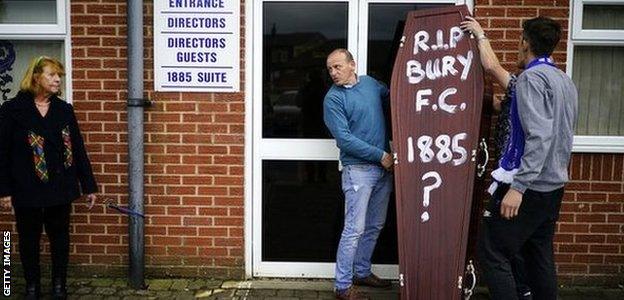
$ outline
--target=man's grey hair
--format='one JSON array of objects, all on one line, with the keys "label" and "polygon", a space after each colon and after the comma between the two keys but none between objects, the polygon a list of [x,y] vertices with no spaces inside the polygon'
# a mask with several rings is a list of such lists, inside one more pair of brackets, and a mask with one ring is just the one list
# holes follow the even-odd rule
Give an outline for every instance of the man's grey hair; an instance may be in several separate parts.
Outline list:
[{"label": "man's grey hair", "polygon": [[330,56],[336,53],[341,53],[345,55],[347,63],[348,62],[350,62],[354,61],[353,55],[347,49],[343,48],[339,48],[334,50],[328,55]]}]

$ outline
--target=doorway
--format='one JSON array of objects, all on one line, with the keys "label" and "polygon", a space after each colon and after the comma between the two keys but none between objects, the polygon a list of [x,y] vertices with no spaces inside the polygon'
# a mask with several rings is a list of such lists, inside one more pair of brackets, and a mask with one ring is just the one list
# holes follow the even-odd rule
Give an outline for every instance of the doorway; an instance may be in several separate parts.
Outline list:
[{"label": "doorway", "polygon": [[[322,111],[323,96],[332,84],[325,67],[326,56],[335,48],[348,48],[356,60],[359,75],[367,74],[389,85],[398,40],[408,11],[443,5],[456,5],[457,1],[412,1],[356,0],[274,1],[254,1],[252,19],[246,23],[252,27],[252,79],[252,106],[253,132],[251,186],[252,221],[251,251],[253,277],[296,277],[329,278],[334,277],[334,263],[343,223],[344,199],[340,185],[340,173],[338,169],[338,150],[333,139],[323,124]],[[380,236],[373,258],[373,271],[381,277],[398,278],[398,260],[395,200],[391,199],[386,225]]]}]

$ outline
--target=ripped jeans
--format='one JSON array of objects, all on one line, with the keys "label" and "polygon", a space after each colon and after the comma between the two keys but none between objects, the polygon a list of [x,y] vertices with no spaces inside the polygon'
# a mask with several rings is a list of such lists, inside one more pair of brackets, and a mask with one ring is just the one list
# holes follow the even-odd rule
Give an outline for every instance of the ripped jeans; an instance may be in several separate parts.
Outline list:
[{"label": "ripped jeans", "polygon": [[390,194],[392,190],[393,178],[392,174],[379,165],[366,164],[362,165],[349,165],[344,167],[342,171],[342,187],[345,197],[345,217],[343,230],[337,252],[336,271],[336,279],[335,286],[337,290],[343,290],[351,287],[353,277],[362,278],[371,275],[371,257],[381,230],[384,226]]}]

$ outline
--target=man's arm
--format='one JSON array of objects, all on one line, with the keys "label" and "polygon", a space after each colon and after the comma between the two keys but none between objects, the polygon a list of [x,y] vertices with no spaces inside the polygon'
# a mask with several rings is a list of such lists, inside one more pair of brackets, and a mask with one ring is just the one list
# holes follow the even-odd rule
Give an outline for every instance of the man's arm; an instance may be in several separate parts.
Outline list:
[{"label": "man's arm", "polygon": [[348,121],[344,109],[337,99],[330,96],[325,99],[324,104],[324,122],[336,140],[338,148],[350,155],[364,159],[373,162],[381,162],[385,151],[363,141],[352,134],[349,128]]},{"label": "man's arm", "polygon": [[553,111],[550,93],[543,79],[530,72],[524,76],[519,76],[516,86],[516,93],[519,117],[525,134],[525,142],[524,151],[518,173],[514,177],[511,187],[516,190],[522,193],[526,190],[540,173],[545,163],[546,157],[552,144],[553,126]]},{"label": "man's arm", "polygon": [[[375,80],[378,86],[380,95],[386,130],[386,134],[389,140],[392,136],[391,112],[390,103],[390,91],[385,83],[377,80]],[[381,161],[382,166],[387,170],[391,170],[394,165],[394,161],[391,155],[384,151]]]},{"label": "man's arm", "polygon": [[480,59],[483,67],[487,72],[494,76],[497,82],[503,87],[507,87],[511,74],[502,67],[495,53],[492,48],[488,39],[485,35],[484,31],[479,23],[472,16],[466,16],[464,21],[460,22],[460,27],[463,30],[473,34],[477,40],[480,55]]}]

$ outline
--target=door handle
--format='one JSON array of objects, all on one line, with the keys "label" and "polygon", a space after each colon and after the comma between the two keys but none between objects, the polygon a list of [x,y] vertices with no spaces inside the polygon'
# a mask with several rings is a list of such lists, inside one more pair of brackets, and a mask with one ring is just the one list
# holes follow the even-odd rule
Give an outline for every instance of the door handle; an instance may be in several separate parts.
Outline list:
[{"label": "door handle", "polygon": [[489,155],[487,143],[485,138],[481,138],[481,140],[479,144],[479,150],[482,150],[485,154],[485,159],[482,164],[478,164],[477,167],[477,175],[478,177],[482,177],[486,170],[486,167],[489,160]]},{"label": "door handle", "polygon": [[472,259],[471,261],[470,259],[469,262],[467,266],[466,267],[466,271],[467,275],[471,277],[471,285],[468,289],[468,287],[464,287],[463,290],[464,296],[464,300],[469,300],[472,295],[473,295],[474,289],[476,285],[477,279],[475,272],[475,270]]}]

